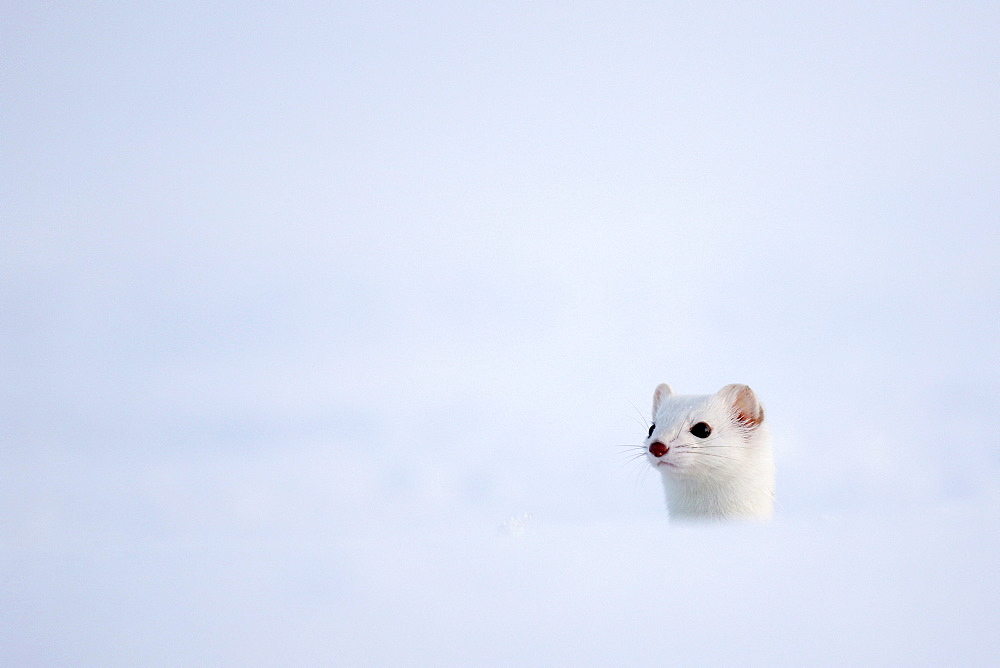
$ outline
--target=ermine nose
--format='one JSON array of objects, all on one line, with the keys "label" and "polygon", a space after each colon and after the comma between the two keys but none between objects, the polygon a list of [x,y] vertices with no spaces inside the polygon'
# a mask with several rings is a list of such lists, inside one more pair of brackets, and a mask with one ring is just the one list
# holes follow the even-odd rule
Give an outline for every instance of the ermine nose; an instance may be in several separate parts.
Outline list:
[{"label": "ermine nose", "polygon": [[654,456],[659,458],[663,456],[667,453],[669,448],[664,444],[658,441],[653,443],[649,447],[649,452]]}]

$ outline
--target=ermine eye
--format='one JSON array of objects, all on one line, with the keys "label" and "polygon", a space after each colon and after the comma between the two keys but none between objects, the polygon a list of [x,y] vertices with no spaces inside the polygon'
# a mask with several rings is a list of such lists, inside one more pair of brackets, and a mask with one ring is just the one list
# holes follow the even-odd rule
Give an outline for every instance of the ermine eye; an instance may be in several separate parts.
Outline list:
[{"label": "ermine eye", "polygon": [[707,438],[711,433],[711,427],[707,423],[703,422],[699,422],[692,426],[690,430],[691,434],[701,439]]},{"label": "ermine eye", "polygon": [[655,424],[652,424],[649,429],[648,436],[650,438],[655,428]]}]

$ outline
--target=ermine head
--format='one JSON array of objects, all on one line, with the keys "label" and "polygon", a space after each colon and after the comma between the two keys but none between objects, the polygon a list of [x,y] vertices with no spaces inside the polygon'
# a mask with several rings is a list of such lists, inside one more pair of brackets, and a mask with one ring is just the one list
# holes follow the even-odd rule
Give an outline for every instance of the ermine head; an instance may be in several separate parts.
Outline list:
[{"label": "ermine head", "polygon": [[[714,395],[694,396],[675,395],[667,384],[661,384],[655,390],[652,410],[653,420],[645,444],[647,458],[651,465],[663,475],[671,514],[732,516],[765,514],[769,515],[773,486],[773,459],[762,406],[754,392],[746,385],[734,384],[726,386]],[[756,510],[742,511],[743,506],[752,507]]]}]

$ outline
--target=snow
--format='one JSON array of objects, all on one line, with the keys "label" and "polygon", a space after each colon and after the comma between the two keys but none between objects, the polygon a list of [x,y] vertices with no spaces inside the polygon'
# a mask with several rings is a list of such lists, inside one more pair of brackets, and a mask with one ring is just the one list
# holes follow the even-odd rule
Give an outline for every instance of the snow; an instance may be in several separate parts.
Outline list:
[{"label": "snow", "polygon": [[[61,476],[43,498],[63,498],[65,525],[8,527],[2,551],[4,658],[10,665],[184,665],[207,662],[229,665],[423,665],[558,665],[769,664],[990,665],[1000,654],[1000,640],[993,631],[1000,614],[1000,589],[996,556],[1000,547],[1000,503],[973,501],[859,509],[838,515],[786,508],[772,524],[670,524],[659,502],[625,512],[524,511],[503,516],[497,508],[404,491],[364,494],[371,482],[356,467],[311,453],[292,453],[285,463],[264,455],[199,457],[156,470]],[[118,488],[68,491],[65,485],[82,478]],[[648,498],[620,483],[617,491],[635,501]],[[358,475],[354,490],[341,483]]]},{"label": "snow", "polygon": [[664,664],[936,664],[989,665],[1000,650],[994,629],[1000,603],[995,564],[1000,535],[997,512],[918,517],[779,522],[769,527],[667,527],[662,520],[573,524],[533,524],[523,537],[504,535],[475,524],[437,522],[417,527],[381,526],[350,534],[317,530],[306,535],[269,533],[190,538],[182,544],[101,545],[60,554],[5,555],[7,600],[19,603],[5,607],[6,660],[15,665],[173,665],[203,662],[237,665],[394,664],[660,665]]}]

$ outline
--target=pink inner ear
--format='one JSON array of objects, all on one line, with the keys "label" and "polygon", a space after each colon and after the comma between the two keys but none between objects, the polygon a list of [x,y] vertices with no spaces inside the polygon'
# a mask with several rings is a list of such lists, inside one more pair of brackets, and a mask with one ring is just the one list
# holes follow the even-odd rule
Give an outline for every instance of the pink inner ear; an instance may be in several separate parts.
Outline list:
[{"label": "pink inner ear", "polygon": [[741,410],[737,415],[738,420],[749,427],[755,427],[761,422],[763,417],[762,413],[756,414],[745,412]]},{"label": "pink inner ear", "polygon": [[654,392],[652,411],[653,416],[655,417],[664,399],[672,394],[672,389],[664,382],[657,386]]},{"label": "pink inner ear", "polygon": [[738,421],[749,427],[755,427],[761,423],[764,417],[763,408],[757,401],[753,391],[748,387],[743,387],[737,394],[734,403],[734,407]]}]

